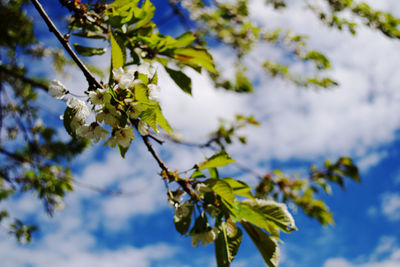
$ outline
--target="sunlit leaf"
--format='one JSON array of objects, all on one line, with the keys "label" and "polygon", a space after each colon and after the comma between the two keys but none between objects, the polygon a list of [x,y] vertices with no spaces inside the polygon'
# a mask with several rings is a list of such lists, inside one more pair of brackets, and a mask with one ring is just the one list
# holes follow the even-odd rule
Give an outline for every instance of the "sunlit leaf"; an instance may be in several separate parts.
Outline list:
[{"label": "sunlit leaf", "polygon": [[[190,227],[191,222],[194,209],[194,205],[189,203],[185,203],[187,204],[184,204],[184,209],[186,209],[183,213],[185,214],[176,214],[174,217],[174,224],[176,229],[179,233],[183,235],[187,233]],[[180,206],[178,209],[181,208]]]},{"label": "sunlit leaf", "polygon": [[165,67],[165,69],[170,76],[177,85],[186,93],[190,95],[192,94],[192,86],[191,79],[185,74],[181,71],[174,70],[169,68]]},{"label": "sunlit leaf", "polygon": [[222,151],[215,154],[206,160],[202,162],[197,164],[196,167],[201,170],[204,169],[220,167],[222,167],[234,162],[234,160],[224,151]]},{"label": "sunlit leaf", "polygon": [[74,138],[76,137],[76,134],[74,129],[72,129],[71,125],[72,121],[75,116],[76,112],[76,110],[69,107],[67,107],[64,113],[63,118],[63,123],[66,130],[69,135]]},{"label": "sunlit leaf", "polygon": [[90,47],[82,46],[78,44],[74,43],[73,45],[77,53],[83,56],[87,57],[95,55],[101,55],[105,53],[106,51],[106,49],[104,48],[94,48]]},{"label": "sunlit leaf", "polygon": [[125,53],[125,49],[115,38],[113,33],[110,33],[111,51],[112,68],[115,69],[117,69],[124,66]]},{"label": "sunlit leaf", "polygon": [[277,267],[279,263],[280,254],[278,245],[276,241],[274,240],[261,229],[245,221],[242,221],[241,224],[254,243],[261,254],[266,264],[270,267]]}]

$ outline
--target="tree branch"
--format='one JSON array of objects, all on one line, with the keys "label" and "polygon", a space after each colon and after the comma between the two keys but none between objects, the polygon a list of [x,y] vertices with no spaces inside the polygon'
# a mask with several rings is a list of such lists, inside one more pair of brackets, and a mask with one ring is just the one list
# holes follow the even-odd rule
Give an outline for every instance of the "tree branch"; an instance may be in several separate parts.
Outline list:
[{"label": "tree branch", "polygon": [[60,32],[49,17],[38,0],[31,0],[31,1],[47,25],[49,29],[50,32],[53,32],[56,37],[68,53],[72,58],[75,63],[76,63],[83,73],[89,85],[89,89],[102,88],[104,87],[97,80],[76,54],[73,50],[68,41]]},{"label": "tree branch", "polygon": [[168,1],[168,2],[173,11],[173,13],[177,15],[179,20],[186,31],[190,31],[191,29],[191,28],[187,19],[180,9],[176,3],[169,0]]},{"label": "tree branch", "polygon": [[32,86],[37,87],[46,91],[48,91],[48,86],[44,83],[39,82],[31,78],[29,78],[15,71],[10,69],[3,65],[0,65],[0,72],[2,72],[6,74],[14,77],[24,82],[25,83],[31,84]]},{"label": "tree branch", "polygon": [[157,162],[159,166],[168,176],[169,177],[174,178],[177,183],[181,186],[183,190],[191,196],[194,196],[195,194],[191,188],[190,187],[188,182],[182,179],[177,179],[176,181],[175,177],[172,177],[171,173],[167,166],[161,159],[150,143],[149,136],[142,136],[142,138],[147,148]]}]

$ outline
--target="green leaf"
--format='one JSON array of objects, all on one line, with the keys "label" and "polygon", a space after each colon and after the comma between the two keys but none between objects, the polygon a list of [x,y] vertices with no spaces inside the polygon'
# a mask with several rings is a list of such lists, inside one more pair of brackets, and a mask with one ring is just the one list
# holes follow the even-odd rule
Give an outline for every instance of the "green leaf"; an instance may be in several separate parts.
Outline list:
[{"label": "green leaf", "polygon": [[215,253],[217,264],[218,267],[229,267],[230,265],[230,256],[227,237],[226,230],[225,222],[221,222],[217,227],[218,230],[218,234],[216,239],[214,243]]},{"label": "green leaf", "polygon": [[215,178],[215,179],[219,178],[219,174],[217,168],[210,168],[208,169],[210,176],[210,178]]},{"label": "green leaf", "polygon": [[63,118],[63,123],[65,128],[67,132],[71,137],[76,138],[76,135],[75,130],[72,129],[71,124],[72,121],[75,116],[76,112],[77,111],[69,107],[67,107],[64,113]]},{"label": "green leaf", "polygon": [[[285,232],[290,232],[296,229],[293,217],[289,212],[285,204],[280,203],[270,200],[258,200],[254,201],[246,200],[241,202],[241,206],[240,215],[245,219],[269,231],[269,227],[264,224],[269,222],[281,230]],[[260,215],[265,219],[262,222]]]},{"label": "green leaf", "polygon": [[[227,221],[226,223],[227,229],[226,227],[227,232],[228,246],[229,247],[230,261],[234,261],[233,260],[237,253],[239,249],[242,239],[243,233],[242,235],[242,230],[236,226],[236,224],[231,221]],[[236,231],[231,235],[230,234],[228,229],[232,227],[234,227]]]},{"label": "green leaf", "polygon": [[173,53],[174,58],[178,59],[181,63],[191,66],[196,67],[201,67],[213,73],[216,73],[212,57],[211,56],[207,51],[206,49],[197,47],[188,47],[186,48],[179,48],[174,50]]},{"label": "green leaf", "polygon": [[201,171],[196,169],[197,170],[194,170],[193,174],[192,172],[191,178],[205,178],[206,176]]},{"label": "green leaf", "polygon": [[196,164],[196,166],[199,170],[211,168],[222,167],[234,162],[236,162],[224,151],[222,151],[215,154],[206,160],[200,163]]},{"label": "green leaf", "polygon": [[124,147],[118,144],[118,148],[121,156],[123,158],[125,158],[125,155],[128,150],[130,146],[130,145],[126,147]]},{"label": "green leaf", "polygon": [[247,197],[251,199],[254,199],[254,197],[250,190],[253,188],[249,186],[245,183],[246,182],[240,181],[230,177],[220,179],[222,180],[230,185],[233,190],[234,194]]},{"label": "green leaf", "polygon": [[194,225],[190,231],[189,234],[191,236],[200,233],[202,233],[209,227],[207,217],[203,211],[196,219]]},{"label": "green leaf", "polygon": [[[242,231],[233,223],[228,221],[224,222],[217,223],[218,234],[215,243],[215,253],[218,267],[222,267],[229,266],[231,262],[232,262],[238,251],[241,243],[242,237]],[[236,231],[231,235],[229,235],[229,230],[234,227]]]},{"label": "green leaf", "polygon": [[145,103],[149,103],[150,101],[148,97],[148,90],[147,86],[141,83],[139,83],[135,85],[135,91],[134,89],[135,98],[138,102]]},{"label": "green leaf", "polygon": [[147,0],[142,4],[141,8],[135,8],[135,17],[140,20],[136,23],[135,28],[136,29],[140,28],[144,26],[148,23],[149,23],[152,18],[154,17],[155,8],[153,4],[148,0]]},{"label": "green leaf", "polygon": [[156,123],[162,128],[170,134],[171,134],[172,130],[171,126],[170,125],[162,113],[162,111],[160,105],[157,104],[156,109],[155,107],[156,119]]},{"label": "green leaf", "polygon": [[157,85],[158,83],[158,75],[156,71],[155,73],[151,79],[150,78],[149,84],[153,84]]},{"label": "green leaf", "polygon": [[183,34],[176,38],[176,42],[177,41],[174,45],[177,47],[184,47],[189,45],[193,43],[196,39],[196,37],[191,32],[187,32]]},{"label": "green leaf", "polygon": [[113,33],[111,31],[110,35],[111,49],[112,70],[113,69],[117,69],[124,66],[125,56],[125,49],[115,38]]},{"label": "green leaf", "polygon": [[236,199],[236,198],[233,193],[233,189],[231,188],[229,184],[222,180],[218,179],[209,179],[205,181],[209,186],[210,184],[211,189],[217,194],[231,205],[233,205]]},{"label": "green leaf", "polygon": [[246,93],[253,92],[253,86],[245,74],[244,71],[239,71],[236,73],[235,82],[236,80],[235,87],[235,91],[241,93]]},{"label": "green leaf", "polygon": [[106,49],[104,48],[95,48],[82,46],[76,43],[73,44],[73,45],[77,53],[83,56],[87,57],[95,55],[101,55],[105,53],[106,51]]},{"label": "green leaf", "polygon": [[98,33],[90,31],[79,31],[81,32],[77,32],[73,33],[73,35],[85,38],[94,39],[106,39],[105,35]]},{"label": "green leaf", "polygon": [[168,122],[165,118],[162,113],[161,108],[157,102],[155,101],[151,101],[147,109],[140,114],[140,118],[150,125],[151,128],[156,132],[158,132],[157,126],[155,125],[159,124],[158,125],[169,133],[173,132]]},{"label": "green leaf", "polygon": [[[186,210],[182,211],[177,211],[175,216],[174,217],[174,224],[176,229],[179,233],[183,235],[187,233],[190,227],[191,222],[194,209],[194,205],[190,203],[185,203],[185,204],[177,208],[177,209],[182,208]],[[179,214],[177,213],[180,212]]]},{"label": "green leaf", "polygon": [[156,115],[154,107],[152,107],[147,109],[140,114],[140,118],[145,122],[156,132],[158,132],[158,130],[156,124]]},{"label": "green leaf", "polygon": [[246,220],[259,227],[266,230],[268,232],[273,236],[277,238],[279,238],[279,229],[271,222],[266,219],[264,215],[260,212],[255,210],[248,206],[242,205],[242,203],[239,203],[239,205],[233,207],[230,211],[233,215],[232,219],[235,221],[239,221]]},{"label": "green leaf", "polygon": [[191,79],[185,74],[181,71],[174,70],[166,67],[165,68],[167,72],[177,85],[186,93],[190,95],[192,95],[192,86]]},{"label": "green leaf", "polygon": [[245,221],[242,221],[241,224],[254,243],[261,254],[266,264],[270,267],[277,267],[279,263],[279,259],[280,255],[279,248],[277,242],[274,240],[261,229]]}]

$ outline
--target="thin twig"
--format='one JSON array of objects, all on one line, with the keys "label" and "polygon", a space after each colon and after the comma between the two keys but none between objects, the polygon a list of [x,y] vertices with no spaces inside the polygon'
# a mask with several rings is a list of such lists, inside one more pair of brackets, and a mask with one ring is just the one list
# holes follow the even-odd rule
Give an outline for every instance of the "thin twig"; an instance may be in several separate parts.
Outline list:
[{"label": "thin twig", "polygon": [[55,36],[65,49],[72,58],[75,63],[76,63],[83,73],[89,85],[89,89],[103,88],[100,82],[98,82],[92,73],[88,69],[76,54],[73,50],[68,41],[60,32],[49,17],[38,0],[31,0],[31,1],[49,28],[49,31],[54,33]]},{"label": "thin twig", "polygon": [[156,136],[149,132],[148,135],[148,136],[161,145],[166,141],[162,140]]},{"label": "thin twig", "polygon": [[232,164],[242,171],[249,173],[253,175],[257,178],[261,180],[265,177],[252,169],[248,167],[243,165],[240,163],[236,161]]},{"label": "thin twig", "polygon": [[1,147],[0,148],[0,153],[1,153],[19,162],[23,163],[25,162],[30,163],[34,163],[31,160],[21,155],[10,152]]},{"label": "thin twig", "polygon": [[[161,169],[167,174],[165,175],[171,176],[170,171],[167,166],[161,159],[150,143],[149,136],[142,136],[142,138],[148,150],[156,161]],[[194,196],[195,194],[186,181],[182,179],[179,179],[175,181],[181,186],[183,190],[191,196]]]},{"label": "thin twig", "polygon": [[96,186],[91,184],[85,183],[75,179],[73,179],[74,184],[78,185],[78,186],[86,188],[97,192],[103,194],[108,195],[115,196],[132,197],[137,196],[145,191],[146,187],[140,190],[138,190],[134,192],[127,192],[120,190],[111,190]]},{"label": "thin twig", "polygon": [[183,13],[179,8],[176,3],[169,1],[168,2],[170,6],[173,10],[174,14],[176,14],[178,17],[182,25],[185,29],[186,31],[190,31],[191,29],[190,25],[189,24],[187,19]]},{"label": "thin twig", "polygon": [[168,135],[163,135],[164,137],[173,142],[177,144],[179,144],[191,147],[204,148],[209,148],[215,151],[219,149],[215,147],[212,144],[217,141],[217,138],[215,137],[212,138],[207,141],[208,142],[203,143],[199,143],[191,142],[183,140],[179,140],[175,138]]}]

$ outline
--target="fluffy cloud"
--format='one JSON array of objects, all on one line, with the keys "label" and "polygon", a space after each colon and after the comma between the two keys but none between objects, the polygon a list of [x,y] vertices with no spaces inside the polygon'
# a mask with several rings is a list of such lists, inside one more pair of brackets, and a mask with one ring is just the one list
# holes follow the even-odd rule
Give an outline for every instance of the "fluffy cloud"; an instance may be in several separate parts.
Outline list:
[{"label": "fluffy cloud", "polygon": [[162,244],[156,244],[142,248],[126,247],[116,250],[99,250],[93,251],[93,242],[92,238],[86,234],[81,233],[65,238],[60,239],[54,238],[50,238],[53,240],[45,240],[38,246],[32,248],[17,246],[10,246],[9,242],[0,241],[0,255],[2,259],[2,266],[12,267],[23,266],[33,266],[37,267],[56,266],[74,266],[78,267],[95,266],[112,266],[125,267],[134,265],[146,267],[151,266],[156,262],[170,258],[177,252],[176,248]]},{"label": "fluffy cloud", "polygon": [[399,221],[400,219],[400,195],[396,193],[387,193],[382,196],[382,200],[381,205],[382,213],[391,221]]},{"label": "fluffy cloud", "polygon": [[360,263],[353,263],[347,259],[341,258],[335,258],[329,259],[324,263],[323,267],[396,267],[400,265],[400,248],[395,244],[397,240],[393,237],[385,236],[380,239],[380,241],[378,245],[371,255],[366,257],[368,260],[357,261]]}]

